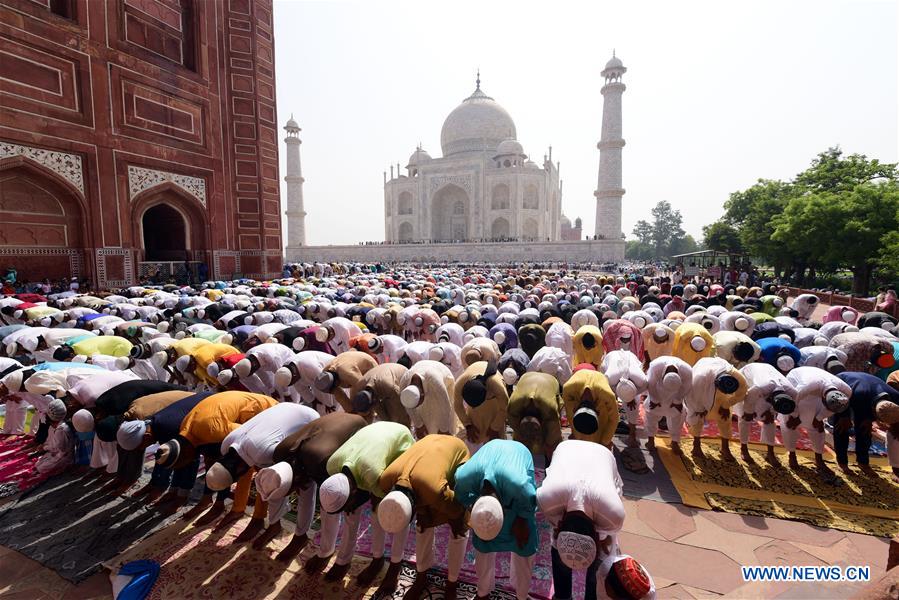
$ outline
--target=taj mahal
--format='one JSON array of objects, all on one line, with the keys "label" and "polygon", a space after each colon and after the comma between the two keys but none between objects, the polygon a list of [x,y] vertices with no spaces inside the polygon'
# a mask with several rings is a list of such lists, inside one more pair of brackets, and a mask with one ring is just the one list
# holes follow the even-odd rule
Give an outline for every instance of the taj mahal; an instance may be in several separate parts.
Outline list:
[{"label": "taj mahal", "polygon": [[301,172],[299,162],[299,128],[292,118],[286,126],[288,246],[286,250],[287,260],[372,260],[375,254],[383,254],[382,260],[476,260],[488,255],[497,260],[565,260],[615,262],[623,260],[625,244],[621,227],[622,197],[622,95],[626,87],[621,80],[627,69],[614,53],[601,72],[603,104],[596,199],[595,235],[584,239],[579,218],[574,225],[562,212],[562,185],[559,162],[553,162],[551,146],[539,165],[531,159],[519,139],[516,125],[510,114],[481,88],[480,72],[473,92],[448,114],[441,128],[441,156],[434,157],[420,145],[413,151],[403,169],[399,163],[384,175],[384,241],[377,251],[365,246],[306,246]]}]

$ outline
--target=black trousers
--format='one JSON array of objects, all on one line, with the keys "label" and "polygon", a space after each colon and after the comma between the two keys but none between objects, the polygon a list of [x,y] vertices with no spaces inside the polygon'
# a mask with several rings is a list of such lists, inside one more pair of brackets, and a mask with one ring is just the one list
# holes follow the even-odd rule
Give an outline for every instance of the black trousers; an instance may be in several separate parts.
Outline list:
[{"label": "black trousers", "polygon": [[[572,599],[572,570],[563,563],[555,547],[551,548],[552,569],[554,592],[554,599],[559,600],[567,600]],[[598,558],[587,570],[586,576],[584,600],[596,600],[596,577],[599,564]]]},{"label": "black trousers", "polygon": [[869,453],[872,442],[872,434],[871,430],[875,415],[873,407],[869,402],[857,404],[840,413],[830,417],[830,422],[834,427],[833,437],[834,441],[834,450],[839,464],[848,464],[848,448],[850,437],[850,430],[849,423],[851,423],[855,438],[855,451],[857,464],[864,465],[869,465]]}]

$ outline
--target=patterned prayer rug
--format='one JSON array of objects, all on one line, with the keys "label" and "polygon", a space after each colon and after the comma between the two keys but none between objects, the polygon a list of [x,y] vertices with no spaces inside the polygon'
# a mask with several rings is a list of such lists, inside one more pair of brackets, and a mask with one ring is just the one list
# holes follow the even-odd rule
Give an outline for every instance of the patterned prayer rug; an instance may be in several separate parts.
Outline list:
[{"label": "patterned prayer rug", "polygon": [[837,468],[832,457],[825,456],[837,477],[838,485],[823,484],[815,470],[813,453],[801,451],[796,453],[801,467],[795,472],[787,467],[787,453],[781,448],[776,448],[781,467],[772,467],[764,461],[765,445],[753,444],[749,448],[757,465],[746,464],[739,458],[734,462],[721,461],[719,440],[703,439],[703,448],[706,458],[696,460],[689,455],[690,445],[684,446],[685,453],[681,459],[672,453],[666,439],[659,446],[659,454],[685,504],[699,508],[801,521],[817,526],[890,538],[899,532],[899,486],[891,478],[891,471],[885,458],[871,458],[871,464],[877,475],[869,477],[854,468],[848,475]]},{"label": "patterned prayer rug", "polygon": [[[115,495],[103,488],[103,483],[95,478],[67,473],[53,477],[19,497],[0,517],[0,544],[17,551],[56,571],[60,576],[74,583],[78,583],[100,569],[103,562],[116,556],[134,543],[154,533],[173,521],[176,517],[165,517],[147,506],[145,500]],[[149,481],[149,472],[145,473],[132,490],[141,487]]]},{"label": "patterned prayer rug", "polygon": [[33,438],[25,435],[0,435],[0,498],[7,497],[29,490],[48,478],[50,474],[42,474],[37,472],[34,467],[38,460],[38,456],[30,456],[38,449],[33,446],[26,448]]}]

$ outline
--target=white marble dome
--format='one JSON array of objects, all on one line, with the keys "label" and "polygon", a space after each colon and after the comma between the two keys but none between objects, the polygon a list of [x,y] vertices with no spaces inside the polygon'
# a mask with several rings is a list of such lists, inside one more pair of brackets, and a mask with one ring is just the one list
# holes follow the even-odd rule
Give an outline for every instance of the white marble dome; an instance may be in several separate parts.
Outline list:
[{"label": "white marble dome", "polygon": [[474,93],[453,110],[446,119],[441,130],[441,146],[444,157],[469,152],[494,151],[503,139],[517,137],[514,121],[505,109],[478,88]]},{"label": "white marble dome", "polygon": [[619,69],[623,67],[623,63],[620,59],[613,55],[613,57],[605,64],[605,69]]},{"label": "white marble dome", "polygon": [[427,151],[420,147],[413,152],[413,153],[410,157],[407,166],[408,167],[416,166],[428,161],[432,160],[432,158]]},{"label": "white marble dome", "polygon": [[525,157],[523,147],[517,140],[510,138],[503,140],[497,147],[496,152],[496,156],[509,156],[511,155],[521,157]]}]

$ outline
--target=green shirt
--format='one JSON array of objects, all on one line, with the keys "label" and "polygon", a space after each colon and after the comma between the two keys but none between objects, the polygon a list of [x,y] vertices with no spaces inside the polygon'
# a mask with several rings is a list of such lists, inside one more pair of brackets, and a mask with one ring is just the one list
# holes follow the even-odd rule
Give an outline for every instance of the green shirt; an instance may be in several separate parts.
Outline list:
[{"label": "green shirt", "polygon": [[397,423],[384,421],[374,423],[362,428],[346,441],[328,460],[327,470],[330,475],[336,474],[347,468],[352,475],[358,488],[379,497],[385,496],[378,484],[380,476],[386,468],[413,444],[414,440],[408,427]]}]

